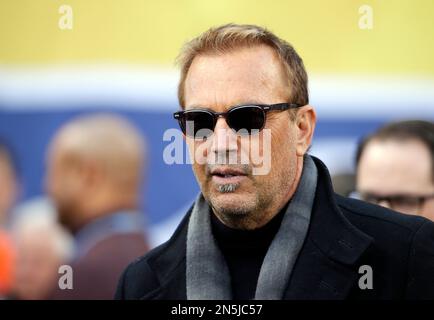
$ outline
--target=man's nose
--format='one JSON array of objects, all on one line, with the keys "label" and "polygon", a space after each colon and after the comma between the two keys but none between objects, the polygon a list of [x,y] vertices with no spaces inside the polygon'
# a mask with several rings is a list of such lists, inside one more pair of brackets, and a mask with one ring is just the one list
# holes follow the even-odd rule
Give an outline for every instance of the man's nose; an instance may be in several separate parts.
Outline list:
[{"label": "man's nose", "polygon": [[217,121],[214,131],[213,140],[211,146],[211,152],[217,154],[237,151],[237,136],[235,132],[227,125],[226,119],[220,116]]}]

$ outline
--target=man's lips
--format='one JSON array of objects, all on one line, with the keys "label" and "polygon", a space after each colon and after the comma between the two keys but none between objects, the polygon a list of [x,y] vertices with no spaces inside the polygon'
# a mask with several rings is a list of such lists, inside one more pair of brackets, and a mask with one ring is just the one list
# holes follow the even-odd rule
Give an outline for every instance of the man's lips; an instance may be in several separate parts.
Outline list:
[{"label": "man's lips", "polygon": [[237,168],[229,167],[216,167],[211,170],[210,173],[212,177],[212,181],[218,184],[238,183],[245,179],[247,174],[242,170]]}]

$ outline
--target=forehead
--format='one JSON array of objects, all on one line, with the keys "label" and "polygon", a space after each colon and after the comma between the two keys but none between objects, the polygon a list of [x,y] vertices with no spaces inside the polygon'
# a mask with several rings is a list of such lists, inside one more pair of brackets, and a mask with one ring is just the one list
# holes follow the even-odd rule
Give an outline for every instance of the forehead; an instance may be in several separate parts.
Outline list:
[{"label": "forehead", "polygon": [[267,46],[262,45],[253,47],[236,49],[227,53],[210,55],[199,55],[193,61],[186,78],[185,85],[185,101],[186,107],[206,106],[212,108],[219,109],[238,104],[251,102],[268,104],[280,102],[289,95],[285,72],[282,64],[274,50]]},{"label": "forehead", "polygon": [[427,192],[433,188],[432,183],[432,168],[431,157],[428,148],[421,142],[415,139],[399,141],[390,139],[382,141],[374,140],[368,143],[360,159],[358,171],[358,188],[363,189],[375,190],[386,193],[396,193],[403,192],[414,193]]}]

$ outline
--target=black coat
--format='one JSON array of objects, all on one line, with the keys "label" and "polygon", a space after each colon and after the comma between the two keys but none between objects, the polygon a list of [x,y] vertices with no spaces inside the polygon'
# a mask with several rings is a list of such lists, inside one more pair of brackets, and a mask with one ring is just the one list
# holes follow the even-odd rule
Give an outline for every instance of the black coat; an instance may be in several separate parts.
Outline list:
[{"label": "black coat", "polygon": [[[296,262],[284,295],[286,299],[434,299],[434,224],[425,218],[401,214],[378,206],[336,195],[333,191],[328,170],[322,162],[314,158],[318,171],[317,187],[308,234]],[[116,299],[169,299],[182,300],[186,299],[186,237],[190,209],[170,240],[154,249],[128,266],[120,278],[116,295]],[[359,282],[366,272],[359,269],[363,264],[372,267],[373,289],[360,289]]]}]

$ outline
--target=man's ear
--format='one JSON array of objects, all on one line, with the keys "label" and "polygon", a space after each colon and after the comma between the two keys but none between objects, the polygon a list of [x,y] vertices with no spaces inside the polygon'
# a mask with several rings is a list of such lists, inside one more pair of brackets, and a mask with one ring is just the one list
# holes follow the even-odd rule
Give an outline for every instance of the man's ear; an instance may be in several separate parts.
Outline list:
[{"label": "man's ear", "polygon": [[311,144],[316,123],[316,113],[312,105],[305,105],[297,110],[295,122],[296,130],[296,152],[297,156],[302,156],[306,153],[308,149]]}]

